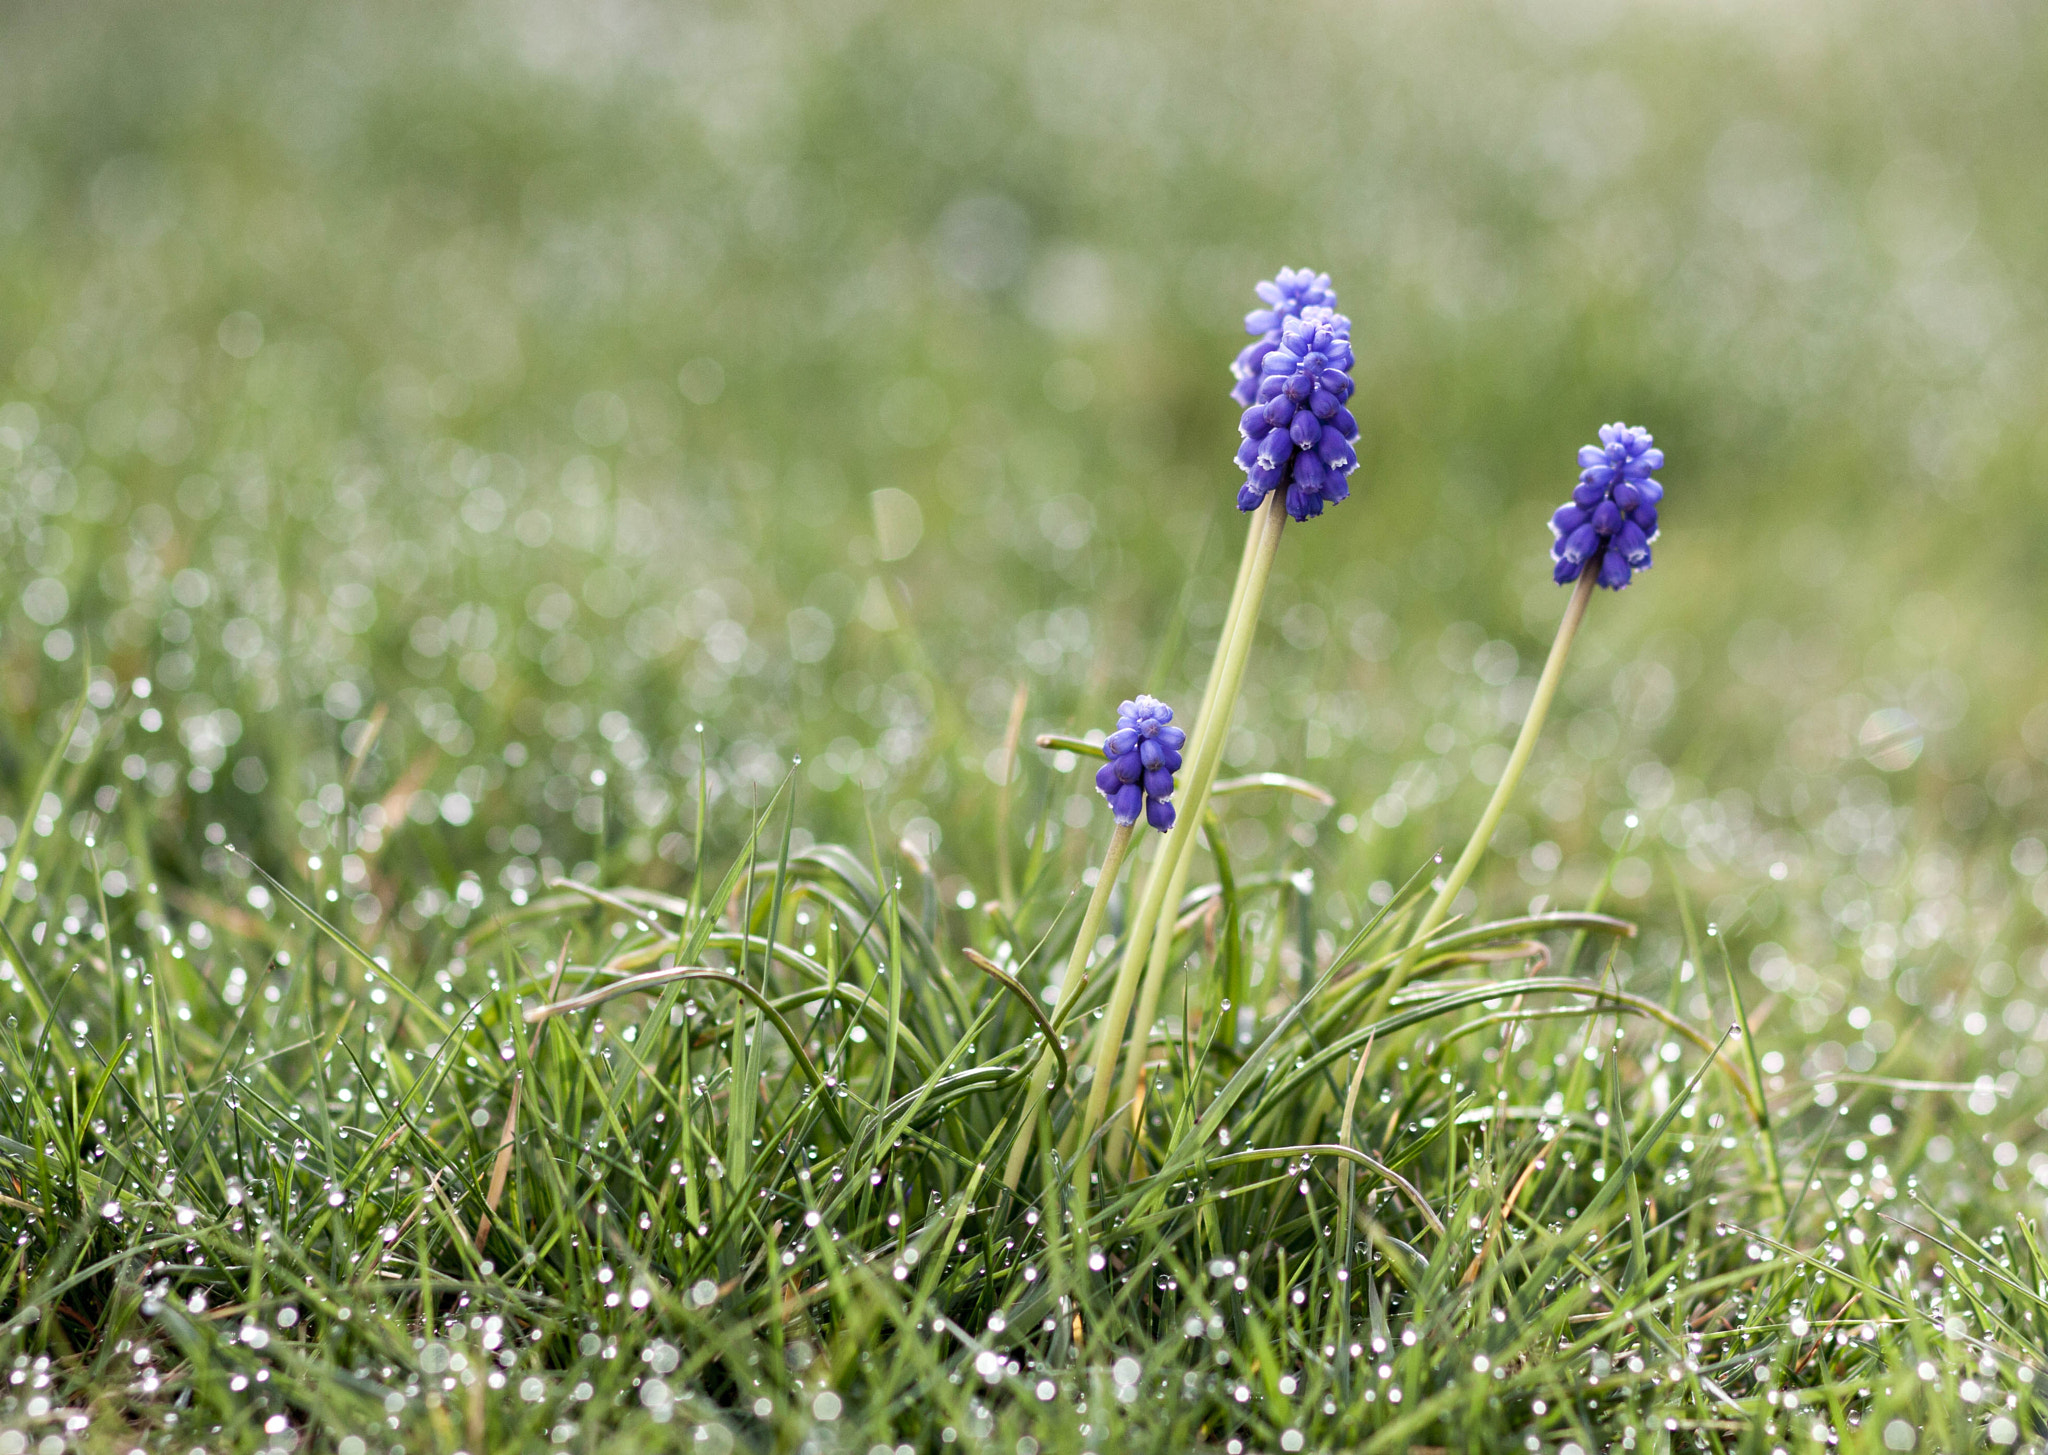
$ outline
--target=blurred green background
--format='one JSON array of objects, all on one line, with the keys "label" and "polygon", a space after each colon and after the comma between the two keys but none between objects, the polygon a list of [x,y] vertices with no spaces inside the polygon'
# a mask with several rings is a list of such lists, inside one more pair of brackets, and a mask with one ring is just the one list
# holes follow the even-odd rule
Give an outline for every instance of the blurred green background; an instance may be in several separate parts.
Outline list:
[{"label": "blurred green background", "polygon": [[[0,30],[0,536],[5,555],[4,774],[25,789],[91,662],[99,676],[74,754],[104,738],[107,889],[131,893],[126,856],[148,841],[164,874],[212,897],[236,893],[225,841],[303,856],[336,847],[365,934],[425,932],[574,867],[657,884],[687,872],[700,750],[726,839],[801,753],[808,833],[923,843],[948,890],[991,884],[995,754],[1019,682],[1032,731],[1101,727],[1132,691],[1196,697],[1240,542],[1228,367],[1254,281],[1287,264],[1328,269],[1356,326],[1362,466],[1354,500],[1286,541],[1229,762],[1307,774],[1339,796],[1328,815],[1254,804],[1230,830],[1243,854],[1316,871],[1332,925],[1466,831],[1499,764],[1564,599],[1548,578],[1546,517],[1574,481],[1573,449],[1616,417],[1652,427],[1672,460],[1657,567],[1630,592],[1598,599],[1550,731],[1481,886],[1490,907],[1584,897],[1639,814],[1614,901],[1655,925],[1633,955],[1669,967],[1676,921],[1658,907],[1676,868],[1707,917],[1741,921],[1754,967],[1852,1069],[1891,1049],[1891,1021],[1854,1006],[1888,980],[1908,1005],[2010,1031],[2000,1066],[2035,1073],[2048,693],[2042,620],[2048,17],[2027,4],[910,5],[910,3],[10,6]],[[1101,829],[1085,780],[1032,758],[1017,820]],[[356,842],[332,844],[346,761],[380,708],[389,714],[353,794],[376,804]],[[59,812],[14,793],[0,848]]]}]

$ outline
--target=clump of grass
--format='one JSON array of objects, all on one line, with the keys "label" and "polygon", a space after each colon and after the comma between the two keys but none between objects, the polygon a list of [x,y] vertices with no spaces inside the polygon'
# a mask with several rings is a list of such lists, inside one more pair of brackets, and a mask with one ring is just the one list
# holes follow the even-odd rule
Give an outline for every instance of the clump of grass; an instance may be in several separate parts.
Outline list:
[{"label": "clump of grass", "polygon": [[[797,842],[795,782],[740,829],[724,868],[674,892],[566,880],[416,960],[358,943],[331,918],[332,882],[268,879],[268,915],[211,903],[189,920],[58,917],[31,898],[6,921],[14,975],[0,1048],[0,1203],[16,1228],[0,1285],[7,1426],[178,1448],[251,1449],[299,1439],[346,1451],[534,1447],[1118,1449],[1611,1449],[1892,1448],[1899,1422],[1938,1449],[2035,1431],[2044,1274],[2031,1222],[1972,1228],[1934,1207],[1903,1167],[1839,1160],[1849,1099],[1790,1119],[1776,1163],[1762,1153],[1766,1092],[1717,983],[1720,935],[1699,929],[1671,973],[1621,984],[1605,953],[1636,927],[1589,909],[1450,926],[1411,954],[1403,927],[1422,910],[1426,873],[1322,954],[1314,886],[1233,866],[1211,821],[1219,874],[1175,905],[1176,990],[1148,1045],[1130,1168],[1001,1187],[1004,1139],[1046,1038],[1042,998],[1074,918],[1072,854],[1035,853],[1010,904],[941,898],[928,865],[908,853]],[[39,886],[87,881],[103,819],[88,809],[37,845]],[[1050,1168],[1079,1099],[1058,1090],[1036,1155]],[[1376,1022],[1356,1018],[1405,957],[1413,973]],[[1707,993],[1719,1015],[1696,1025],[1672,1009],[1682,987]],[[1247,957],[1291,967],[1242,1000]],[[1101,1009],[1100,981],[1077,998],[1078,1025]],[[1116,917],[1095,958],[1118,954]],[[90,763],[55,775],[75,792]]]}]

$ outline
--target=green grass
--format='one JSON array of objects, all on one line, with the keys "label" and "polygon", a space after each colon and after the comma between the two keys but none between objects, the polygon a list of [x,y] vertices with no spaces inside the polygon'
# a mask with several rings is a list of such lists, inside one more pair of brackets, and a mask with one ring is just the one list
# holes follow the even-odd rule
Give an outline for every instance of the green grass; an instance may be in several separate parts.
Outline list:
[{"label": "green grass", "polygon": [[[2042,21],[2024,9],[1362,9],[1287,17],[1149,3],[1108,11],[787,4],[724,9],[25,7],[0,20],[0,959],[0,1455],[67,1450],[970,1450],[1934,1450],[2043,1445],[2044,935],[2041,426]],[[1192,710],[1221,622],[1238,535],[1225,370],[1252,281],[1288,261],[1329,267],[1360,328],[1358,495],[1282,547],[1224,773],[1291,775],[1217,799],[1154,1027],[1136,1161],[1075,1192],[1071,1080],[1015,1197],[999,1187],[1046,1004],[1109,828],[1075,756],[1030,741],[1100,727],[1141,688]],[[1656,569],[1594,605],[1533,764],[1450,928],[1376,1025],[1365,1011],[1495,781],[1563,601],[1541,557],[1575,446],[1616,415],[1650,425],[1673,458]],[[1065,1056],[1083,1068],[1151,837],[1111,908]],[[1273,84],[1333,118],[1298,163],[1275,164]]]},{"label": "green grass", "polygon": [[[700,1444],[1076,1448],[1550,1446],[1730,1449],[1870,1440],[1901,1419],[1945,1449],[2031,1427],[2045,1303],[2032,1222],[1989,1223],[1975,1199],[1920,1185],[1945,1088],[1871,1075],[1794,1093],[1734,1036],[1719,935],[1690,939],[1675,973],[1614,975],[1629,921],[1588,912],[1533,914],[1440,935],[1383,1021],[1358,1022],[1420,906],[1405,892],[1323,957],[1302,942],[1322,912],[1309,880],[1237,870],[1183,905],[1189,965],[1178,1009],[1155,1032],[1137,1167],[1110,1169],[1079,1199],[1052,1142],[1074,1114],[1064,1094],[1016,1199],[997,1180],[1041,1021],[1022,1007],[1072,914],[1073,853],[1032,854],[1014,908],[946,896],[917,859],[794,843],[786,787],[732,861],[679,892],[564,883],[417,958],[379,960],[315,907],[340,901],[331,868],[299,886],[242,874],[267,914],[194,898],[185,921],[34,921],[3,1041],[8,1205],[22,1230],[5,1271],[15,1419],[32,1431],[74,1418],[88,1440],[256,1448],[272,1425],[423,1449]],[[98,813],[72,839],[54,838],[37,881],[90,879]],[[1672,1008],[1691,993],[1720,1012],[1697,1027]],[[343,803],[334,827],[356,831],[364,805]],[[968,947],[1015,974],[979,972]]]}]

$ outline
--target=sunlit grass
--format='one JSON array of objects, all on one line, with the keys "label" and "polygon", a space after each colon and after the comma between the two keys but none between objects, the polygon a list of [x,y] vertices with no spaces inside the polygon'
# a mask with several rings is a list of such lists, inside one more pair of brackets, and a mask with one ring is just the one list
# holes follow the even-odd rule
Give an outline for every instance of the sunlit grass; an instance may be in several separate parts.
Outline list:
[{"label": "sunlit grass", "polygon": [[[0,924],[0,1455],[86,1450],[649,1448],[1089,1450],[2039,1448],[2045,964],[2037,369],[2039,19],[1989,8],[1698,14],[1429,7],[1266,28],[1206,7],[1091,14],[761,6],[722,15],[128,9],[10,14],[0,38]],[[1055,1091],[1042,1142],[1019,1114],[1109,827],[1074,741],[1138,689],[1192,705],[1222,628],[1237,534],[1226,370],[1249,280],[1301,261],[1336,271],[1360,336],[1358,495],[1287,541],[1181,903],[1133,1117],[1114,1105],[1083,1197],[1072,1180],[1086,1078]],[[1499,780],[1564,601],[1541,557],[1574,447],[1616,414],[1651,423],[1676,460],[1656,570],[1593,608],[1525,777],[1416,975],[1373,1011],[1441,872]],[[1085,1074],[1156,838],[1108,905],[1063,1056]],[[1273,158],[1265,87],[1280,73],[1337,117],[1315,195]]]},{"label": "sunlit grass", "polygon": [[[1718,936],[1688,922],[1679,963],[1614,975],[1628,920],[1554,911],[1441,934],[1379,1023],[1358,1016],[1401,955],[1420,880],[1329,952],[1303,940],[1320,915],[1311,880],[1236,869],[1181,904],[1186,974],[1153,1037],[1131,1166],[1101,1169],[1082,1200],[1054,1146],[1080,1106],[1062,1090],[1018,1196],[996,1178],[1043,1034],[1031,1008],[1072,916],[1073,853],[1034,855],[1013,910],[940,887],[917,855],[795,844],[786,783],[729,862],[679,894],[561,880],[434,953],[378,956],[323,914],[346,906],[325,863],[299,884],[241,873],[249,909],[193,893],[180,919],[30,918],[3,1045],[8,1206],[22,1230],[6,1270],[15,1421],[246,1449],[283,1430],[437,1449],[689,1438],[705,1446],[834,1445],[1311,1448],[1503,1441],[1725,1448],[1759,1437],[1852,1444],[1902,1419],[1957,1446],[2031,1422],[2042,1300],[2032,1229],[1918,1185],[1936,1101],[1961,1092],[1988,1114],[1995,1091],[1851,1075],[1796,1091],[1735,1033]],[[40,853],[39,883],[89,882],[105,815],[87,808]],[[358,837],[367,805],[343,799],[331,828]],[[1077,1001],[1077,1026],[1100,1012],[1107,976]],[[1695,1025],[1676,1009],[1692,994],[1718,1013]]]}]

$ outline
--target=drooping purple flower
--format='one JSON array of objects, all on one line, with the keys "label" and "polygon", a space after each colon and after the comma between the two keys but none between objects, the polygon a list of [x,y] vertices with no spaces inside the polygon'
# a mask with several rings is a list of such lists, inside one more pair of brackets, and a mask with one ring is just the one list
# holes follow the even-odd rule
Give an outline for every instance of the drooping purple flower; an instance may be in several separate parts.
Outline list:
[{"label": "drooping purple flower", "polygon": [[1618,422],[1599,428],[1600,445],[1583,446],[1579,451],[1580,479],[1571,500],[1552,515],[1554,579],[1563,585],[1592,570],[1599,585],[1616,591],[1627,586],[1635,573],[1651,566],[1650,542],[1658,535],[1658,507],[1664,487],[1650,476],[1664,464],[1664,453],[1653,446],[1650,432]]},{"label": "drooping purple flower", "polygon": [[1254,290],[1265,305],[1246,314],[1245,331],[1256,336],[1238,355],[1231,366],[1235,382],[1231,396],[1244,408],[1254,403],[1263,358],[1280,342],[1284,320],[1300,316],[1305,307],[1336,308],[1337,298],[1328,275],[1304,269],[1281,268],[1274,279],[1258,282]]},{"label": "drooping purple flower", "polygon": [[1322,305],[1312,305],[1281,322],[1279,341],[1263,356],[1252,402],[1240,419],[1241,444],[1235,459],[1248,476],[1237,500],[1241,511],[1257,510],[1271,491],[1282,487],[1287,513],[1298,522],[1320,515],[1325,506],[1349,498],[1348,475],[1359,463],[1353,447],[1360,431],[1346,404],[1355,387],[1348,372],[1354,361],[1348,318]]},{"label": "drooping purple flower", "polygon": [[1096,786],[1104,794],[1119,825],[1133,825],[1142,811],[1149,825],[1163,832],[1171,828],[1176,813],[1170,799],[1174,789],[1173,775],[1181,768],[1185,731],[1172,725],[1172,708],[1147,694],[1120,704],[1117,726],[1102,746],[1107,762],[1096,776]]}]

